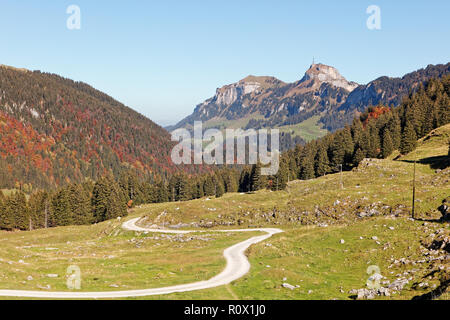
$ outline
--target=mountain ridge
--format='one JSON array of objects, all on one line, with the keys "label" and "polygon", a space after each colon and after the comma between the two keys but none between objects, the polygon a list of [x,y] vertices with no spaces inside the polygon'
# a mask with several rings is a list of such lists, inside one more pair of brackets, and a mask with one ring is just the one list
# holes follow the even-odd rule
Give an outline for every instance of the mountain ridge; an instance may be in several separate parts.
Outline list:
[{"label": "mountain ridge", "polygon": [[[170,131],[183,127],[191,129],[194,121],[201,121],[206,122],[205,127],[216,127],[218,123],[222,128],[226,125],[233,126],[241,125],[243,129],[278,128],[285,128],[289,131],[294,132],[295,127],[307,120],[318,116],[320,121],[315,125],[319,128],[325,127],[328,131],[334,131],[348,124],[369,106],[381,104],[398,106],[404,97],[432,78],[439,78],[450,73],[450,63],[433,65],[411,72],[401,77],[392,77],[382,76],[366,84],[358,84],[344,78],[336,68],[320,63],[311,65],[300,80],[288,84],[272,76],[250,76],[233,83],[217,89],[215,95],[196,106],[193,113],[179,122],[175,125],[165,127]],[[265,86],[260,85],[264,81]]]},{"label": "mountain ridge", "polygon": [[[266,118],[271,117],[276,114],[281,118],[285,118],[291,115],[310,109],[326,109],[333,101],[338,103],[353,90],[357,87],[358,83],[347,81],[336,68],[319,63],[312,64],[301,79],[290,84],[271,76],[249,76],[236,82],[217,89],[215,95],[197,106],[192,114],[175,125],[166,127],[170,131],[185,126],[192,125],[193,121],[206,121],[216,118],[225,118],[230,121],[257,113]],[[326,92],[324,99],[316,98]]]},{"label": "mountain ridge", "polygon": [[109,172],[117,176],[124,170],[133,170],[141,175],[155,178],[180,169],[171,162],[170,154],[173,143],[168,132],[148,118],[117,101],[108,95],[82,82],[77,82],[54,74],[15,68],[4,66],[0,68],[0,187],[9,188],[26,183],[39,187],[55,187],[74,182],[80,182],[87,178],[95,179]]}]

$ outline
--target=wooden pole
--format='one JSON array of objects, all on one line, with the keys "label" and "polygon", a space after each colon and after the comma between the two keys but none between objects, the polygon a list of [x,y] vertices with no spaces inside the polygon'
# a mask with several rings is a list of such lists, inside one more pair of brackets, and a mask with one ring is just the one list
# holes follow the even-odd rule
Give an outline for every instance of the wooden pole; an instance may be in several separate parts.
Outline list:
[{"label": "wooden pole", "polygon": [[414,161],[413,179],[413,188],[412,205],[412,219],[415,219],[415,196],[416,188],[415,184],[416,176],[416,158]]}]

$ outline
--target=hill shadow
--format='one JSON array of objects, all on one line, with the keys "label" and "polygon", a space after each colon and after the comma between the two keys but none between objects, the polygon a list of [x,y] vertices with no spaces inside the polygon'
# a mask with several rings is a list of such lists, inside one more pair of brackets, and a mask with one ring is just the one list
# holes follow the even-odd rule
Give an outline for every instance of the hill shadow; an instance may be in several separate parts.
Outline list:
[{"label": "hill shadow", "polygon": [[[450,157],[448,156],[435,156],[431,157],[424,158],[417,160],[417,163],[421,164],[428,165],[433,169],[444,169],[450,166]],[[412,160],[397,160],[399,161],[409,163],[414,163],[414,161]]]},{"label": "hill shadow", "polygon": [[433,223],[437,223],[444,224],[448,223],[448,222],[442,219],[443,218],[439,219],[430,219],[418,218],[414,218],[415,221],[424,222]]},{"label": "hill shadow", "polygon": [[446,292],[448,287],[450,286],[450,280],[444,280],[446,281],[441,281],[441,284],[437,288],[432,291],[425,294],[419,296],[415,296],[412,300],[416,300],[414,301],[421,300],[433,300],[438,298]]}]

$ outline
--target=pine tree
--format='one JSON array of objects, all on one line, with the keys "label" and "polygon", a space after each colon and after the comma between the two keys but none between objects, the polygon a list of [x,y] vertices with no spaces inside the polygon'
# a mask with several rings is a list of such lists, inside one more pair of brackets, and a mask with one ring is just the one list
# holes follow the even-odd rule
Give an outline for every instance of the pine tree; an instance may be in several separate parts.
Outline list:
[{"label": "pine tree", "polygon": [[288,177],[289,167],[288,162],[284,159],[283,158],[280,162],[279,170],[278,171],[272,178],[272,183],[270,187],[272,191],[278,191],[286,189],[288,181]]},{"label": "pine tree", "polygon": [[363,139],[363,126],[361,122],[358,118],[355,118],[353,121],[352,127],[351,128],[352,138],[355,145],[361,145],[361,143]]},{"label": "pine tree", "polygon": [[340,131],[335,134],[335,135],[330,146],[330,163],[333,171],[337,170],[339,166],[344,164],[345,156],[346,153],[344,147],[344,141],[343,136]]},{"label": "pine tree", "polygon": [[9,197],[5,197],[2,202],[1,205],[0,210],[0,229],[3,230],[13,230],[14,226],[14,218],[13,207],[14,203],[12,199],[11,194]]},{"label": "pine tree", "polygon": [[223,196],[225,192],[224,187],[222,183],[217,183],[216,188],[216,198],[219,198]]},{"label": "pine tree", "polygon": [[84,189],[82,185],[78,184],[74,184],[69,186],[69,190],[70,204],[72,216],[72,223],[76,225],[84,225],[89,224],[94,222],[93,211],[91,205],[91,201],[90,194]]},{"label": "pine tree", "polygon": [[400,150],[401,154],[407,154],[411,152],[416,148],[417,144],[417,136],[411,121],[407,121],[405,126],[403,130],[401,142],[400,146]]},{"label": "pine tree", "polygon": [[239,191],[242,192],[247,192],[251,191],[251,184],[250,180],[251,170],[250,171],[248,166],[241,171],[241,175],[239,181]]},{"label": "pine tree", "polygon": [[215,184],[213,179],[212,176],[208,175],[205,179],[204,184],[204,194],[209,197],[210,196],[214,196],[215,194]]},{"label": "pine tree", "polygon": [[203,198],[204,196],[203,182],[199,179],[196,183],[196,187],[195,198],[198,199]]},{"label": "pine tree", "polygon": [[183,174],[178,176],[177,185],[176,190],[177,188],[177,195],[178,195],[176,199],[178,201],[186,201],[191,199],[191,193],[189,181],[187,175]]},{"label": "pine tree", "polygon": [[368,144],[369,148],[367,154],[369,158],[377,158],[380,153],[381,149],[381,141],[378,127],[377,126],[377,122],[375,121],[369,121],[368,127],[366,129],[368,132],[369,138],[368,136],[369,142]]},{"label": "pine tree", "polygon": [[175,175],[173,175],[169,180],[168,187],[167,185],[167,190],[169,201],[173,202],[176,201],[177,197],[177,179]]},{"label": "pine tree", "polygon": [[361,161],[365,158],[366,158],[366,154],[361,147],[358,146],[356,149],[355,153],[353,157],[353,161],[352,162],[353,166],[357,167]]},{"label": "pine tree", "polygon": [[4,229],[3,226],[3,215],[5,211],[5,205],[6,199],[2,191],[0,189],[0,230]]},{"label": "pine tree", "polygon": [[31,195],[29,201],[29,208],[33,226],[34,229],[43,228],[47,228],[49,223],[50,200],[50,195],[45,191],[37,191]]},{"label": "pine tree", "polygon": [[298,178],[302,180],[307,180],[311,179],[315,177],[314,160],[314,159],[316,152],[316,145],[312,142],[303,147],[300,152],[299,167],[299,174]]},{"label": "pine tree", "polygon": [[385,128],[383,132],[382,149],[382,157],[385,158],[386,158],[391,155],[394,150],[393,141],[390,132],[388,128]]},{"label": "pine tree", "polygon": [[73,224],[73,220],[71,208],[71,201],[70,193],[67,187],[66,188],[62,188],[57,191],[52,198],[51,208],[50,223],[51,227],[63,226],[67,226]]},{"label": "pine tree", "polygon": [[121,189],[117,183],[110,177],[101,177],[97,182],[94,187],[92,198],[93,217],[96,222],[99,222],[119,217],[123,217],[127,215],[126,204],[126,200]]},{"label": "pine tree", "polygon": [[160,181],[157,185],[156,187],[157,191],[157,196],[155,201],[158,203],[162,203],[170,201],[169,200],[169,196],[167,191],[167,187],[163,181]]},{"label": "pine tree", "polygon": [[252,192],[260,190],[262,187],[261,169],[261,165],[258,161],[258,163],[252,166],[252,168],[250,176],[250,191],[252,191]]},{"label": "pine tree", "polygon": [[322,143],[320,143],[317,153],[315,157],[315,170],[316,176],[323,176],[329,172],[330,170],[328,155],[326,146]]},{"label": "pine tree", "polygon": [[398,150],[400,146],[401,140],[401,123],[397,110],[393,110],[392,113],[392,117],[389,121],[388,123],[388,127],[390,131],[393,144],[393,148],[394,150]]},{"label": "pine tree", "polygon": [[227,168],[223,171],[222,177],[223,177],[225,192],[229,193],[233,193],[238,191],[238,182],[236,178],[234,170]]}]

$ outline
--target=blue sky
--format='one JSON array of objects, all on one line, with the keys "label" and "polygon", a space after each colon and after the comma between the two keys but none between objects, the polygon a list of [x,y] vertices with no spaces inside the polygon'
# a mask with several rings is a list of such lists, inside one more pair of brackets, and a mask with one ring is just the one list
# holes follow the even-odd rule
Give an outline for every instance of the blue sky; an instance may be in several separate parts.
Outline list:
[{"label": "blue sky", "polygon": [[[382,75],[399,76],[430,64],[450,62],[450,0],[418,1],[345,0],[341,1],[267,1],[261,0],[193,1],[148,1],[134,0],[124,1],[80,0],[64,1],[44,0],[36,1],[2,0],[0,6],[0,64],[50,72],[85,82],[110,95],[162,125],[173,124],[192,112],[195,105],[214,95],[216,88],[239,80],[248,75],[271,75],[289,83],[301,78],[315,55],[316,61],[334,66],[349,80],[366,83]],[[74,4],[81,8],[81,30],[67,30],[67,7]],[[381,30],[368,30],[366,8],[374,4],[381,8]]]}]

